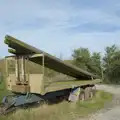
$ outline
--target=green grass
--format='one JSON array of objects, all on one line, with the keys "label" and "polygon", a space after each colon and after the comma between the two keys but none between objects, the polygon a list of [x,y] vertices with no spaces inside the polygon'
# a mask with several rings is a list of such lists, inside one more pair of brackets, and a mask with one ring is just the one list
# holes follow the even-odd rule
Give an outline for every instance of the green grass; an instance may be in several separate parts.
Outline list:
[{"label": "green grass", "polygon": [[6,89],[5,81],[3,79],[2,82],[0,84],[0,102],[1,102],[4,96],[8,95],[8,91]]},{"label": "green grass", "polygon": [[93,99],[86,101],[82,102],[80,101],[76,103],[69,103],[66,101],[63,102],[58,104],[50,105],[45,104],[38,108],[34,108],[27,110],[20,110],[14,113],[9,115],[10,116],[2,116],[1,115],[0,120],[39,120],[37,119],[46,120],[72,120],[81,117],[83,117],[89,114],[97,111],[104,107],[104,105],[112,100],[112,94],[106,92],[100,91],[98,91]]},{"label": "green grass", "polygon": [[112,94],[102,91],[98,91],[95,97],[89,101],[79,102],[78,103],[77,107],[78,106],[82,106],[77,108],[80,109],[76,111],[79,111],[81,108],[85,110],[81,111],[82,112],[81,116],[83,116],[87,114],[89,114],[93,112],[97,111],[105,107],[104,106],[104,105],[112,100]]}]

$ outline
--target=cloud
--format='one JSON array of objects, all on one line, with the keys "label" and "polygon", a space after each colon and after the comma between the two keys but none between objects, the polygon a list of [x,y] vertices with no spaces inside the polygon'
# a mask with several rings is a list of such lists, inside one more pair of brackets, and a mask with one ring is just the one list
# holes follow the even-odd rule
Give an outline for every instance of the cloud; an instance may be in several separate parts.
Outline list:
[{"label": "cloud", "polygon": [[120,22],[119,11],[120,1],[116,0],[109,0],[103,1],[105,0],[97,1],[91,0],[90,2],[87,0],[35,0],[37,1],[29,0],[10,0],[12,1],[4,0],[0,0],[0,17],[1,15],[0,22],[0,51],[4,51],[0,55],[1,56],[7,55],[7,51],[6,47],[3,43],[4,38],[5,34],[9,34],[14,36],[28,43],[44,50],[50,53],[59,56],[61,52],[65,58],[69,58],[73,49],[81,46],[88,47],[92,51],[99,51],[103,52],[105,46],[114,44],[115,43],[120,44],[119,40],[120,38]]},{"label": "cloud", "polygon": [[88,33],[86,32],[92,32],[90,33],[95,32],[114,32],[120,30],[120,26],[108,24],[107,23],[105,24],[106,23],[102,24],[90,23],[85,23],[83,24],[78,25],[74,26],[70,26],[72,27],[68,28],[68,31],[71,33],[84,32]]}]

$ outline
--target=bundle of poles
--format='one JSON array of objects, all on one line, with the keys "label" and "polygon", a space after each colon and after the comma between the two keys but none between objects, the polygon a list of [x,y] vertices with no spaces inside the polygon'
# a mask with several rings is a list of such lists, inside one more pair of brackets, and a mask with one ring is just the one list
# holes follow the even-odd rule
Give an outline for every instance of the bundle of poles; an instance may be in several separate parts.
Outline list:
[{"label": "bundle of poles", "polygon": [[83,70],[73,65],[64,63],[63,61],[43,51],[34,47],[23,42],[19,40],[8,35],[5,36],[5,41],[4,41],[8,46],[11,49],[8,49],[9,53],[11,53],[17,56],[18,55],[32,55],[36,54],[36,57],[28,59],[38,64],[42,65],[42,60],[40,56],[41,53],[44,57],[44,66],[46,67],[54,70],[61,73],[74,77],[80,80],[87,80],[96,79],[97,77],[97,76],[89,72]]}]

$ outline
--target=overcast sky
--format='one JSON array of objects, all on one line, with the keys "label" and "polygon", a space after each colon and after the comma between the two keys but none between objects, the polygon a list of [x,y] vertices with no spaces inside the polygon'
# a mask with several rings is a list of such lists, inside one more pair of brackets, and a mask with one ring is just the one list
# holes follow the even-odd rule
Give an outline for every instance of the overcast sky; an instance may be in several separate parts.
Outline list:
[{"label": "overcast sky", "polygon": [[65,59],[70,59],[71,53],[74,48],[85,47],[89,48],[91,52],[96,51],[103,53],[105,46],[108,46],[114,44],[120,45],[120,0],[0,0],[0,58],[8,54],[6,45],[4,45],[4,36],[7,34],[11,35],[17,38],[43,50],[59,57],[61,53]]}]

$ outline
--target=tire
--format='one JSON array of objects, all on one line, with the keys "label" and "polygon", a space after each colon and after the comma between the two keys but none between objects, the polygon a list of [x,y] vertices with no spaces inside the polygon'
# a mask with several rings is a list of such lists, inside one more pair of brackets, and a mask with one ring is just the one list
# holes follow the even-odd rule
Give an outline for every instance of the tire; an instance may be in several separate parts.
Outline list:
[{"label": "tire", "polygon": [[90,96],[88,96],[92,99],[94,95],[93,94],[92,87],[88,88],[90,89],[90,94],[89,92]]},{"label": "tire", "polygon": [[93,96],[97,95],[96,94],[96,86],[93,86],[92,89]]},{"label": "tire", "polygon": [[85,100],[88,100],[90,97],[89,87],[86,87],[85,90],[84,94],[85,92]]},{"label": "tire", "polygon": [[79,96],[79,100],[81,101],[85,101],[85,93],[83,92],[81,92]]}]

